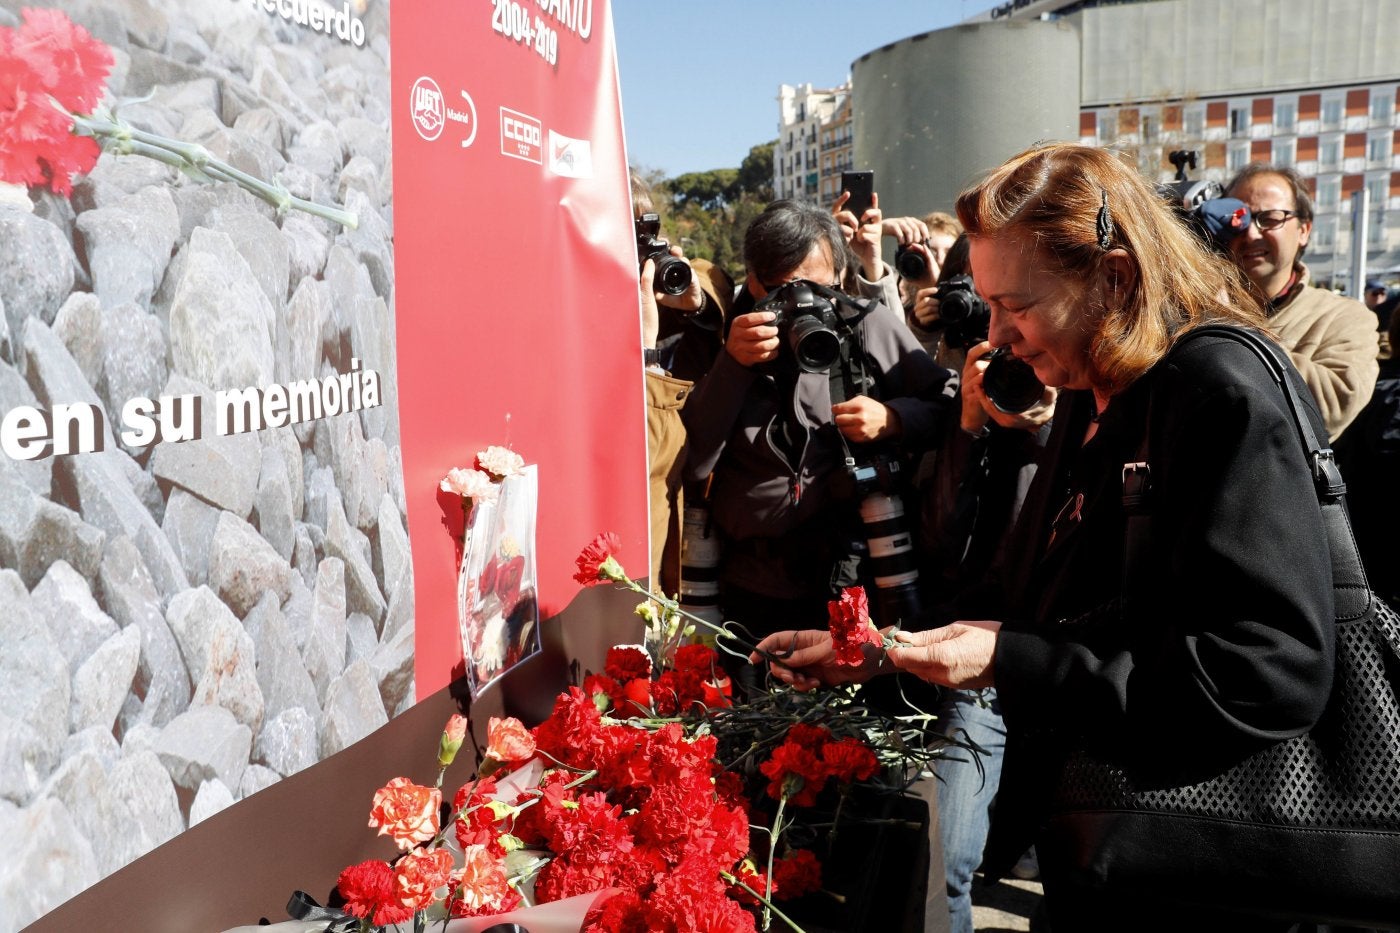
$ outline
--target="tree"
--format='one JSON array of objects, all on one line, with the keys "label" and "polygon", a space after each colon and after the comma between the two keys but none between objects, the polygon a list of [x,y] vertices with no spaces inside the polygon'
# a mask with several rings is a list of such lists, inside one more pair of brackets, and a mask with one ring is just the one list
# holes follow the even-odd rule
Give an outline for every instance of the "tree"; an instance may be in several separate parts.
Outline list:
[{"label": "tree", "polygon": [[694,204],[705,210],[721,210],[726,206],[733,193],[739,170],[733,169],[718,169],[709,171],[683,174],[671,180],[670,184],[676,200],[679,205]]},{"label": "tree", "polygon": [[740,193],[747,192],[765,203],[773,199],[772,181],[773,177],[773,153],[777,140],[752,147],[740,166],[736,184]]},{"label": "tree", "polygon": [[683,174],[670,179],[662,179],[659,172],[647,172],[645,176],[663,220],[663,237],[683,247],[686,257],[706,259],[722,267],[737,281],[743,276],[742,246],[744,234],[749,224],[772,198],[772,156],[776,140],[752,147],[739,169],[729,168]]}]

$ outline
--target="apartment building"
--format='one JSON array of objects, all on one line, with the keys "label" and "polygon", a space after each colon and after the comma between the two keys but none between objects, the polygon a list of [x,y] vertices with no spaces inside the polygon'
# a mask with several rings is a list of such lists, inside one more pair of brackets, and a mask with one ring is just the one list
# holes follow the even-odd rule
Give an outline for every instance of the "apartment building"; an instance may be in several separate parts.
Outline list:
[{"label": "apartment building", "polygon": [[[1311,186],[1318,210],[1307,258],[1316,279],[1345,283],[1352,258],[1353,194],[1366,192],[1365,248],[1369,275],[1400,283],[1400,5],[1386,0],[1006,0],[954,27],[910,37],[861,56],[852,66],[852,82],[840,90],[850,105],[848,158],[876,171],[882,200],[911,213],[945,204],[969,178],[1038,139],[1067,138],[1117,149],[1154,180],[1168,181],[1175,172],[1167,156],[1177,148],[1199,152],[1194,177],[1225,181],[1251,160],[1295,166]],[[794,154],[782,143],[775,152],[775,175],[804,183],[775,188],[782,194],[829,202],[825,162],[803,162],[807,175],[782,174],[777,162]],[[926,74],[938,94],[880,84],[885,74]],[[824,120],[831,121],[842,101],[836,99],[809,131],[820,152]],[[797,123],[784,105],[781,144]],[[834,146],[831,170],[840,179]]]},{"label": "apartment building", "polygon": [[836,88],[816,89],[810,84],[779,86],[779,138],[773,154],[775,195],[780,198],[798,198],[830,204],[839,191],[829,191],[833,183],[839,190],[839,173],[851,164],[850,152],[852,143],[851,86],[849,81]]}]

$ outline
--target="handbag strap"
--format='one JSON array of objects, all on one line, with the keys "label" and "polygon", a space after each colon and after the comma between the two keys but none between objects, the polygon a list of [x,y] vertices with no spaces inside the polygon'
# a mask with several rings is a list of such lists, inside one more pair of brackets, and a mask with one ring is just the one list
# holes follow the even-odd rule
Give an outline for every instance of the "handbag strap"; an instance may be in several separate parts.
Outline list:
[{"label": "handbag strap", "polygon": [[[1282,391],[1309,464],[1324,523],[1332,563],[1336,619],[1346,621],[1361,618],[1370,609],[1373,598],[1351,530],[1344,503],[1345,485],[1332,450],[1324,439],[1320,439],[1305,411],[1308,405],[1286,373],[1288,368],[1280,358],[1281,348],[1255,331],[1233,325],[1211,324],[1194,328],[1179,337],[1172,350],[1199,336],[1209,335],[1233,340],[1251,349],[1264,365]],[[1134,490],[1131,505],[1128,479],[1130,466],[1137,472],[1148,464],[1146,434],[1137,455],[1140,462],[1124,465],[1124,504],[1129,516],[1125,547],[1125,562],[1139,563],[1146,540],[1146,522],[1133,517],[1143,511],[1140,490]],[[1131,568],[1125,565],[1124,580],[1128,579]]]}]

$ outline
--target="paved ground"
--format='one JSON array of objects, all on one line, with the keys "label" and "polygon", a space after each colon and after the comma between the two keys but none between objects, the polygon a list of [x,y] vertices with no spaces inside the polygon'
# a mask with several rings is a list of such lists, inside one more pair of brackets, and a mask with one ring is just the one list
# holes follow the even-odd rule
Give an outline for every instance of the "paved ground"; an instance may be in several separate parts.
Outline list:
[{"label": "paved ground", "polygon": [[1041,898],[1042,889],[1039,882],[1007,879],[995,884],[989,884],[976,875],[972,892],[974,923],[976,933],[1008,933],[1012,931],[1028,931],[1030,917]]}]

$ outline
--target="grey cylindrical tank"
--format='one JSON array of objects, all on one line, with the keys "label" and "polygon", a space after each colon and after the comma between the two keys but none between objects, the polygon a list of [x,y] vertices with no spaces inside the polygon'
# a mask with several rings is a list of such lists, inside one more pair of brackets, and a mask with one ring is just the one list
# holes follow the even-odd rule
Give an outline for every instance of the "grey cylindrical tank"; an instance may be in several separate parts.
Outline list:
[{"label": "grey cylindrical tank", "polygon": [[951,211],[957,194],[984,172],[1037,141],[1079,139],[1080,81],[1079,34],[1068,22],[1035,20],[961,25],[914,36],[867,53],[852,64],[855,169],[872,169],[884,216],[920,216],[932,210]]}]

